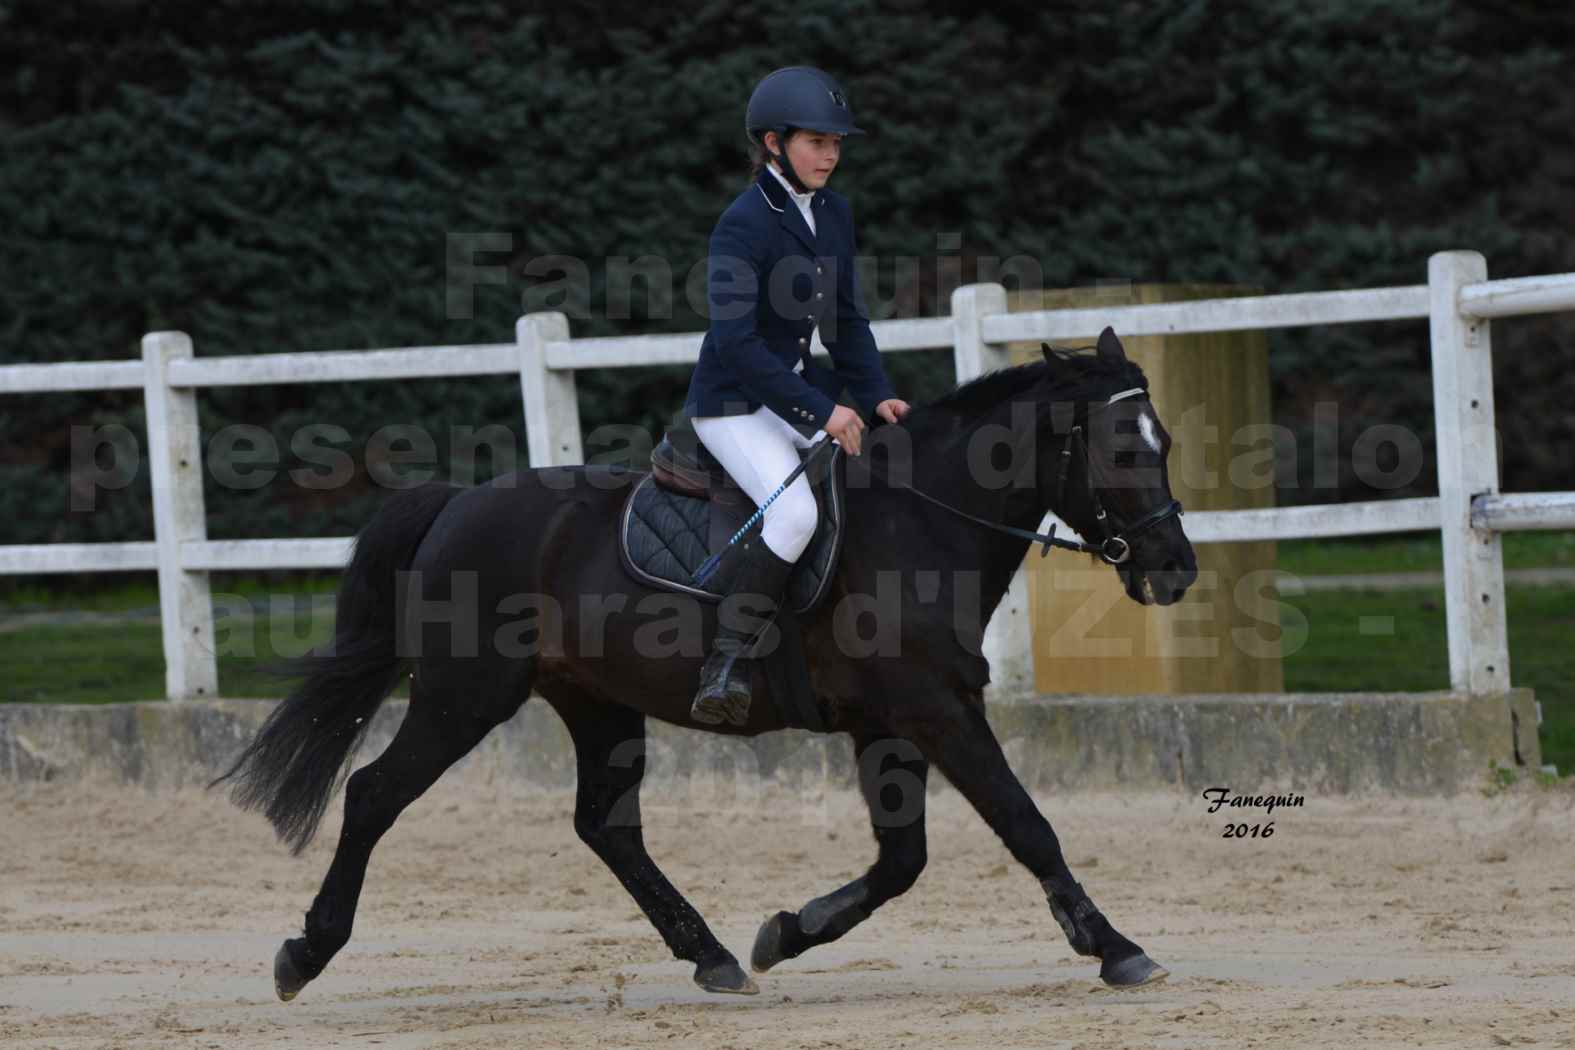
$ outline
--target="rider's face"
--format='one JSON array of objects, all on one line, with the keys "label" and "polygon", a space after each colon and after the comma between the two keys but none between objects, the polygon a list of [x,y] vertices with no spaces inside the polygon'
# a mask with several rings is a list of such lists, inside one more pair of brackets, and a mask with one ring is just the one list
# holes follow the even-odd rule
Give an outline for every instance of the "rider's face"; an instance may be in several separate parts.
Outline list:
[{"label": "rider's face", "polygon": [[[801,130],[791,136],[787,143],[787,155],[793,169],[808,189],[812,191],[824,188],[840,158],[841,134],[805,130]],[[768,133],[768,147],[779,150],[782,146],[774,133]]]}]

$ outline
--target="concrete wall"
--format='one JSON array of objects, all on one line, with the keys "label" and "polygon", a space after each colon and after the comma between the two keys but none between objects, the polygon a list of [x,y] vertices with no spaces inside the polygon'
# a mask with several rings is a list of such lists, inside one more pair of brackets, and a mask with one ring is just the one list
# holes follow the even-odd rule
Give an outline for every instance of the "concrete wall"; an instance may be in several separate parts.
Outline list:
[{"label": "concrete wall", "polygon": [[[1222,785],[1240,793],[1296,792],[1328,794],[1374,791],[1433,794],[1472,790],[1487,784],[1493,765],[1539,767],[1535,704],[1529,689],[1493,697],[1448,693],[1151,696],[1126,698],[1042,697],[992,703],[989,716],[1016,772],[1031,790],[1174,788],[1188,793]],[[217,700],[80,706],[0,704],[0,782],[87,780],[160,789],[207,783],[236,754],[271,707],[270,701]],[[647,756],[648,782],[654,790],[692,787],[701,782],[748,794],[763,785],[812,792],[853,783],[849,738],[790,731],[744,740],[680,730],[652,721]],[[460,767],[465,774],[541,789],[566,789],[574,784],[574,758],[567,735],[552,709],[538,700],[493,733]],[[356,762],[362,764],[383,749],[403,715],[404,701],[389,701],[379,713]]]}]

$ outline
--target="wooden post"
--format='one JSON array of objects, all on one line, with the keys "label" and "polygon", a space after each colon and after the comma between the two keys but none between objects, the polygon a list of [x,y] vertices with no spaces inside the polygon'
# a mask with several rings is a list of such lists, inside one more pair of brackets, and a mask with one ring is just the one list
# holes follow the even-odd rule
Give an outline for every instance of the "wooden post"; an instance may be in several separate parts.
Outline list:
[{"label": "wooden post", "polygon": [[515,325],[530,465],[540,467],[580,464],[584,462],[574,371],[548,368],[546,358],[546,343],[566,341],[570,338],[568,319],[562,312],[542,312],[522,316]]},{"label": "wooden post", "polygon": [[1497,531],[1472,527],[1472,497],[1498,493],[1498,476],[1489,321],[1463,316],[1460,306],[1460,288],[1487,279],[1485,258],[1473,250],[1435,253],[1429,260],[1430,322],[1439,497],[1451,686],[1455,689],[1475,693],[1507,691],[1510,681],[1500,535]]},{"label": "wooden post", "polygon": [[[983,654],[990,663],[991,682],[987,697],[1024,694],[1033,690],[1034,670],[1028,584],[1025,573],[1019,569],[987,626],[983,642]],[[982,336],[983,317],[1008,311],[1006,289],[1000,284],[988,283],[959,287],[953,293],[951,303],[955,373],[959,384],[1010,364],[1006,347],[985,343]]]},{"label": "wooden post", "polygon": [[[1271,541],[1194,545],[1200,576],[1181,604],[1143,607],[1127,597],[1117,574],[1107,565],[1064,553],[1029,562],[1037,692],[1109,695],[1284,691],[1277,595],[1274,586],[1277,546]],[[1275,498],[1267,339],[1261,331],[1240,331],[1121,338],[1129,357],[1145,371],[1154,407],[1174,440],[1168,469],[1172,493],[1190,511],[1270,509]],[[1253,290],[1229,285],[1125,285],[1016,292],[1008,304],[1019,310],[1107,308],[1241,296]],[[1043,359],[1038,341],[1009,344],[1013,363]]]},{"label": "wooden post", "polygon": [[193,357],[193,340],[183,332],[159,332],[146,335],[142,342],[145,377],[145,402],[163,648],[166,666],[166,694],[172,700],[217,696],[218,687],[211,598],[208,572],[187,570],[182,567],[182,544],[206,540],[201,450],[195,389],[170,387],[166,373],[169,360]]}]

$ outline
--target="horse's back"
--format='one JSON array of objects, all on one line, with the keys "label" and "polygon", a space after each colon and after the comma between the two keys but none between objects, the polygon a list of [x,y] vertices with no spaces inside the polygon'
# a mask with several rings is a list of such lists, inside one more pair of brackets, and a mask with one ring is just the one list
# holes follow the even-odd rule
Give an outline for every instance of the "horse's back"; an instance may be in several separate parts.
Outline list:
[{"label": "horse's back", "polygon": [[454,588],[471,593],[493,610],[506,598],[518,605],[527,594],[605,593],[632,588],[618,561],[616,529],[623,504],[632,488],[647,474],[618,467],[581,465],[521,470],[461,492],[439,515],[419,549],[410,569],[431,576],[453,578],[436,586],[439,594]]}]

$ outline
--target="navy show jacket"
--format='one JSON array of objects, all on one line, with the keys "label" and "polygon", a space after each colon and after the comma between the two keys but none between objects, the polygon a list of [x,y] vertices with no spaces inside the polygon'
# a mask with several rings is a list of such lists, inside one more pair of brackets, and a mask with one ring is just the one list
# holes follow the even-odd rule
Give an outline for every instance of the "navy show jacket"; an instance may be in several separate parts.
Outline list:
[{"label": "navy show jacket", "polygon": [[[763,404],[790,423],[819,429],[828,421],[844,382],[862,413],[869,417],[878,403],[895,395],[885,374],[855,271],[856,244],[851,206],[842,195],[821,189],[812,198],[817,230],[812,233],[798,207],[771,171],[762,169],[756,183],[737,198],[721,216],[711,236],[707,264],[707,300],[710,322],[688,390],[684,409],[691,418],[748,413]],[[807,361],[802,375],[793,369],[806,356],[816,326],[835,368]]]}]

